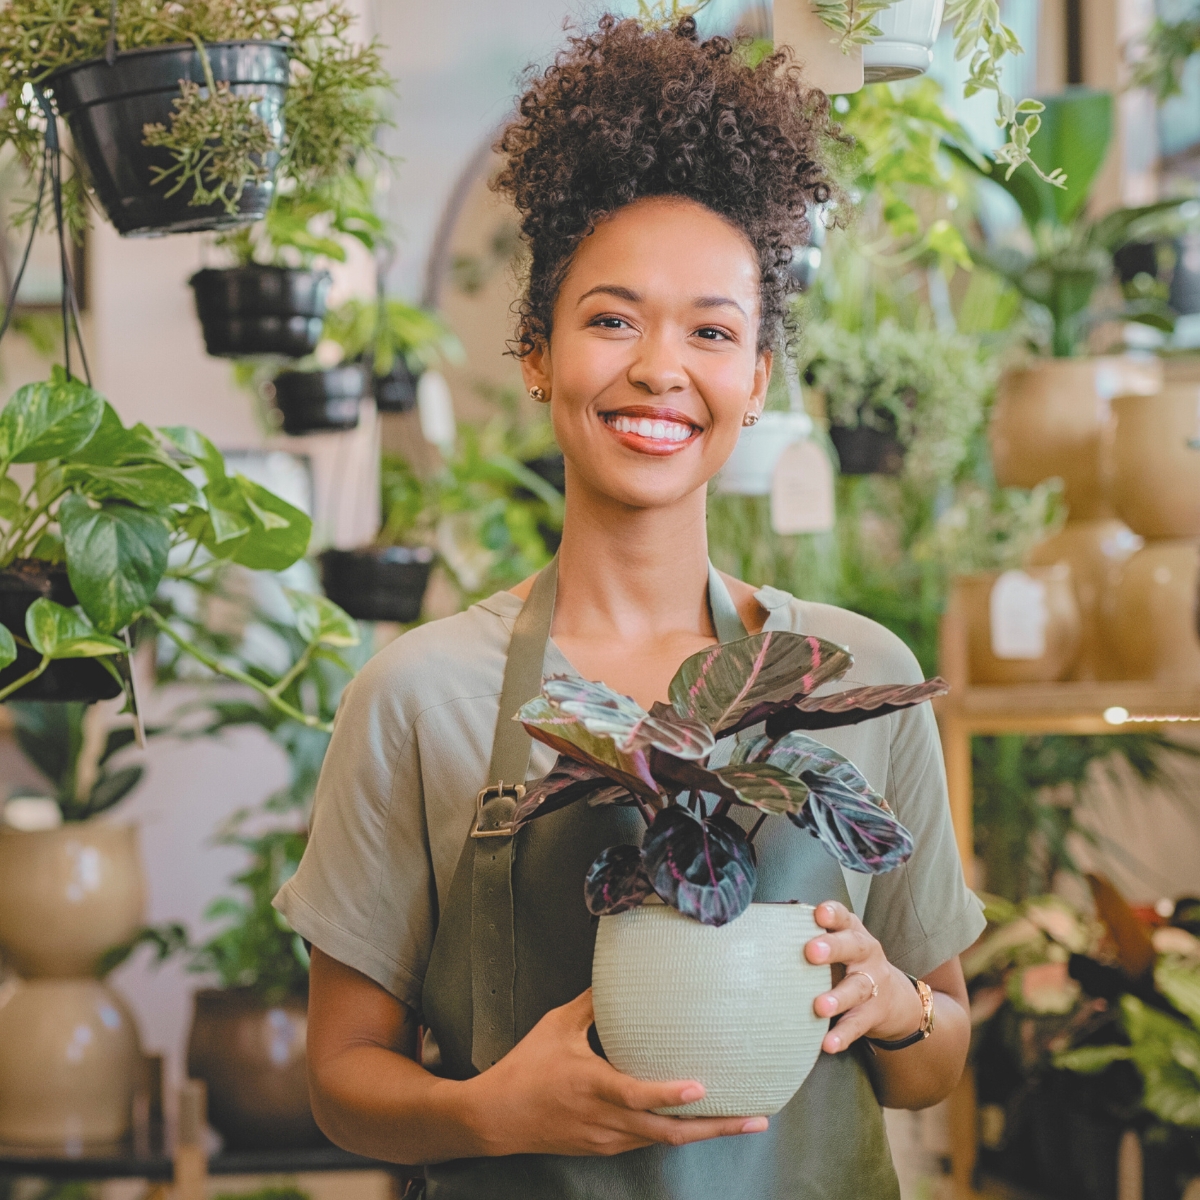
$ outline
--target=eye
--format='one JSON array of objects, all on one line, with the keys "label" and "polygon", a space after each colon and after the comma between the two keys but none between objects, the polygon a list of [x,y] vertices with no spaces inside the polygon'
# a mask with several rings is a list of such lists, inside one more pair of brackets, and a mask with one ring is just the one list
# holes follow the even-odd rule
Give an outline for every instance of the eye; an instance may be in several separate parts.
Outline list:
[{"label": "eye", "polygon": [[730,334],[725,330],[718,327],[706,326],[695,331],[695,336],[702,338],[704,340],[716,341],[721,340],[730,340]]},{"label": "eye", "polygon": [[610,315],[602,315],[589,322],[590,326],[612,330],[617,330],[629,328],[628,323],[622,318]]}]

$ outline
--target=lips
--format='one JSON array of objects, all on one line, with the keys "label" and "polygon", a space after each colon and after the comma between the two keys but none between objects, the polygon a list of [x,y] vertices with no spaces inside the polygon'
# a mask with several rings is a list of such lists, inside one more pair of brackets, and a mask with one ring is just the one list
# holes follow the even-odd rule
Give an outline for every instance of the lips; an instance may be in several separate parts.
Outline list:
[{"label": "lips", "polygon": [[673,410],[637,405],[601,414],[605,425],[625,446],[638,452],[661,456],[674,453],[686,447],[699,432],[699,428],[687,417]]}]

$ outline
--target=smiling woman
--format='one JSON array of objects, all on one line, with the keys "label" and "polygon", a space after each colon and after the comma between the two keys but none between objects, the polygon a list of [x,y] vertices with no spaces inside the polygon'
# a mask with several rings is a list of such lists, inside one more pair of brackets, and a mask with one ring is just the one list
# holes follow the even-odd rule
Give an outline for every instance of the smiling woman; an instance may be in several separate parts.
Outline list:
[{"label": "smiling woman", "polygon": [[[710,1200],[898,1200],[880,1105],[922,1107],[947,1095],[962,1070],[969,1033],[959,955],[985,924],[957,862],[935,729],[914,657],[896,638],[865,618],[720,575],[707,563],[705,489],[763,405],[774,352],[783,339],[790,247],[804,242],[806,206],[831,196],[819,150],[830,135],[826,103],[784,53],[752,66],[727,39],[699,40],[691,19],[664,30],[606,17],[532,80],[498,148],[508,159],[497,186],[516,203],[530,263],[513,346],[532,399],[546,402],[567,469],[561,552],[542,573],[457,615],[410,631],[374,658],[347,690],[322,773],[306,857],[275,903],[313,947],[308,1044],[314,1114],[334,1142],[375,1157],[425,1165],[429,1200]],[[727,1115],[700,1069],[674,1080],[625,1076],[593,1049],[591,979],[596,930],[581,886],[591,863],[588,893],[603,922],[642,917],[659,898],[742,941],[742,910],[808,903],[821,936],[768,947],[767,959],[827,975],[798,1021],[824,1029],[818,1061],[790,1102]],[[708,958],[660,969],[653,995],[622,975],[625,1007],[647,1021],[682,1021],[723,987]],[[681,1040],[695,1046],[783,1046],[787,1013],[758,1014],[754,955],[740,954],[737,984],[748,1005],[721,1028],[684,1027]],[[726,698],[698,725],[693,708],[717,693]]]}]

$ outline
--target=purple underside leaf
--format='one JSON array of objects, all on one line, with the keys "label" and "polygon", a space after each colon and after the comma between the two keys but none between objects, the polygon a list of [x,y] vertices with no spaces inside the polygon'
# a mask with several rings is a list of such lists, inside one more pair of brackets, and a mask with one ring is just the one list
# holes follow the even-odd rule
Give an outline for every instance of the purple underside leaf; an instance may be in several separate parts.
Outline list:
[{"label": "purple underside leaf", "polygon": [[646,833],[640,858],[654,890],[665,902],[687,916],[711,926],[721,926],[738,917],[751,902],[757,882],[757,871],[749,843],[740,827],[722,817],[701,821],[679,805],[670,805],[658,813]]},{"label": "purple underside leaf", "polygon": [[814,834],[842,865],[852,871],[871,874],[887,872],[907,861],[913,853],[913,841],[910,833],[893,815],[836,778],[813,771],[804,771],[801,779],[811,789],[808,802],[799,814],[790,818],[799,826]]},{"label": "purple underside leaf", "polygon": [[945,694],[949,691],[949,683],[939,677],[915,685],[893,684],[862,687],[820,697],[806,697],[794,703],[780,706],[761,706],[771,710],[760,713],[755,721],[745,720],[743,727],[766,718],[766,732],[769,737],[778,738],[793,730],[815,730],[853,725],[911,707]]},{"label": "purple underside leaf", "polygon": [[718,768],[714,772],[726,786],[733,789],[736,795],[736,802],[773,815],[794,815],[799,813],[805,805],[809,791],[807,785],[784,770],[768,763],[749,763]]},{"label": "purple underside leaf", "polygon": [[[591,767],[564,755],[560,755],[551,771],[541,779],[528,786],[525,794],[514,813],[514,827],[519,828],[534,819],[562,809],[581,799],[592,799],[594,795],[611,787],[608,777]],[[623,794],[628,795],[624,788],[614,788]]]},{"label": "purple underside leaf", "polygon": [[[772,631],[714,646],[686,659],[670,683],[669,694],[672,706],[680,717],[700,720],[719,737],[745,727],[747,715],[765,705],[789,703],[844,675],[854,661],[848,651],[814,636]],[[764,718],[758,715],[750,724]]]},{"label": "purple underside leaf", "polygon": [[807,770],[838,780],[857,794],[886,811],[890,811],[886,800],[872,789],[864,775],[851,761],[817,740],[799,731],[793,731],[775,742],[768,736],[740,741],[733,750],[731,765],[764,762],[780,769],[795,779],[801,780]]},{"label": "purple underside leaf", "polygon": [[604,850],[592,864],[587,873],[584,886],[585,902],[590,913],[596,916],[613,915],[639,906],[654,891],[643,866],[640,849],[631,845],[617,845]]}]

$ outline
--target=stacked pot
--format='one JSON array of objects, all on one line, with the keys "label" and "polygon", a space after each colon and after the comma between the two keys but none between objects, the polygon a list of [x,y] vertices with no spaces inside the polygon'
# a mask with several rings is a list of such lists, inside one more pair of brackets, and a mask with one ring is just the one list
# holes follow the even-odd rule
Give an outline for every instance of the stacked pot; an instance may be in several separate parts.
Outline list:
[{"label": "stacked pot", "polygon": [[0,954],[17,975],[0,983],[0,1144],[71,1149],[120,1141],[129,1133],[134,1095],[142,1080],[143,1062],[134,1019],[118,994],[95,977],[97,962],[104,950],[129,938],[140,925],[146,896],[135,827],[90,821],[35,831],[22,831],[0,824]]}]

